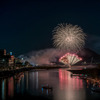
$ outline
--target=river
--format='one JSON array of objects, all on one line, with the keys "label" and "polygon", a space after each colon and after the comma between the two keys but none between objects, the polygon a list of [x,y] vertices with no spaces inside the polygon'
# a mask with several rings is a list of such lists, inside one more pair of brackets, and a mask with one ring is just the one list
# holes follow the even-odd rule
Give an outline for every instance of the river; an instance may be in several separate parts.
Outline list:
[{"label": "river", "polygon": [[[77,76],[73,77],[71,77],[71,73],[66,70],[68,69],[64,68],[60,68],[60,69],[40,70],[36,71],[33,70],[24,72],[17,75],[11,77],[5,78],[0,79],[0,100],[16,100],[14,99],[18,100],[19,99],[40,100],[44,99],[42,100],[100,100],[100,93],[96,93],[91,91],[90,86],[89,87],[85,81],[86,80],[81,79]],[[42,87],[44,86],[49,86],[50,88],[51,89],[46,89]]]}]

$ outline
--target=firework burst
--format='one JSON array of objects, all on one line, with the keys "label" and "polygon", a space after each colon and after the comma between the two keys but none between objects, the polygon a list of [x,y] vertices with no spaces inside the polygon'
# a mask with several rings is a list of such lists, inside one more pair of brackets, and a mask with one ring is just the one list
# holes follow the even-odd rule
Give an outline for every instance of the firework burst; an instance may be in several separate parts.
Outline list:
[{"label": "firework burst", "polygon": [[59,24],[58,26],[54,28],[53,33],[54,46],[60,49],[64,49],[70,51],[75,51],[75,52],[80,50],[85,44],[85,37],[86,35],[80,27],[76,25],[73,26],[72,24]]},{"label": "firework burst", "polygon": [[66,54],[59,59],[59,62],[61,62],[66,65],[70,66],[73,65],[82,60],[83,59],[77,56],[79,55],[68,53]]}]

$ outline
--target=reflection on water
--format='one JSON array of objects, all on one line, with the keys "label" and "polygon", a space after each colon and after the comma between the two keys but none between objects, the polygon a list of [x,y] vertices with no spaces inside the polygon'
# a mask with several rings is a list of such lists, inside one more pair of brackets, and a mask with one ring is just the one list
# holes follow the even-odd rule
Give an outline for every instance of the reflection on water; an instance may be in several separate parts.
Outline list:
[{"label": "reflection on water", "polygon": [[14,81],[13,77],[9,78],[8,79],[8,95],[9,97],[13,97],[14,93]]},{"label": "reflection on water", "polygon": [[59,69],[59,79],[60,87],[60,91],[58,91],[57,95],[56,100],[62,100],[62,96],[63,98],[63,100],[86,100],[85,89],[84,88],[82,79],[76,78],[77,77],[71,78],[70,75],[71,73],[65,70]]},{"label": "reflection on water", "polygon": [[[48,70],[36,71],[32,71],[16,74],[15,76],[4,79],[0,79],[0,100],[5,100],[10,99],[15,97],[15,95],[19,94],[25,96],[27,94],[31,95],[31,96],[35,95],[36,96],[45,96],[49,98],[51,100],[89,100],[87,99],[95,100],[90,98],[93,98],[100,99],[100,97],[96,94],[97,95],[93,94],[91,95],[88,87],[85,81],[81,79],[76,76],[75,77],[71,77],[71,73],[67,71],[65,70],[67,69],[56,69],[54,70]],[[89,98],[88,96],[89,94]],[[19,98],[20,100],[20,97]],[[50,98],[51,97],[53,98]]]},{"label": "reflection on water", "polygon": [[82,88],[83,88],[83,81],[81,79],[74,77],[76,78],[71,78],[70,76],[70,72],[69,72],[65,70],[59,69],[59,73],[60,87],[61,89],[70,88],[72,88],[74,90],[78,90]]},{"label": "reflection on water", "polygon": [[2,83],[2,99],[4,100],[5,98],[4,99],[6,90],[5,88],[6,86],[5,87],[6,80],[3,80]]}]

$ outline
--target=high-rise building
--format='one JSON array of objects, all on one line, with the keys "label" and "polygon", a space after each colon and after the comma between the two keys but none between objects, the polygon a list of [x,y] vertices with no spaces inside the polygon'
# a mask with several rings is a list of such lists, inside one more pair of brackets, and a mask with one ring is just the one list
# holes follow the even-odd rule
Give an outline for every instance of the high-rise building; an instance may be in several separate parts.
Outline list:
[{"label": "high-rise building", "polygon": [[12,54],[13,53],[6,54],[6,50],[4,49],[0,49],[0,66],[14,66],[14,62],[15,58]]}]

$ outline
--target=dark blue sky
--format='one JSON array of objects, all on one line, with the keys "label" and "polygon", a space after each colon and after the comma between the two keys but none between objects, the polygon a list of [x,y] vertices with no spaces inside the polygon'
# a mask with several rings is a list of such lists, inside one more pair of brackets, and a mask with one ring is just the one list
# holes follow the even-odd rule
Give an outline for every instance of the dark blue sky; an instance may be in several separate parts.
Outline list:
[{"label": "dark blue sky", "polygon": [[9,51],[13,51],[15,55],[26,53],[33,50],[38,50],[53,47],[52,35],[52,30],[58,25],[56,24],[65,23],[70,23],[74,25],[79,25],[87,35],[86,46],[95,51],[98,53],[99,53],[100,49],[100,4],[99,0],[93,0],[95,1],[90,0],[86,1],[88,0],[53,0],[35,0],[37,1],[31,0],[2,0],[4,1],[0,1],[0,48],[5,48],[9,53]]}]

